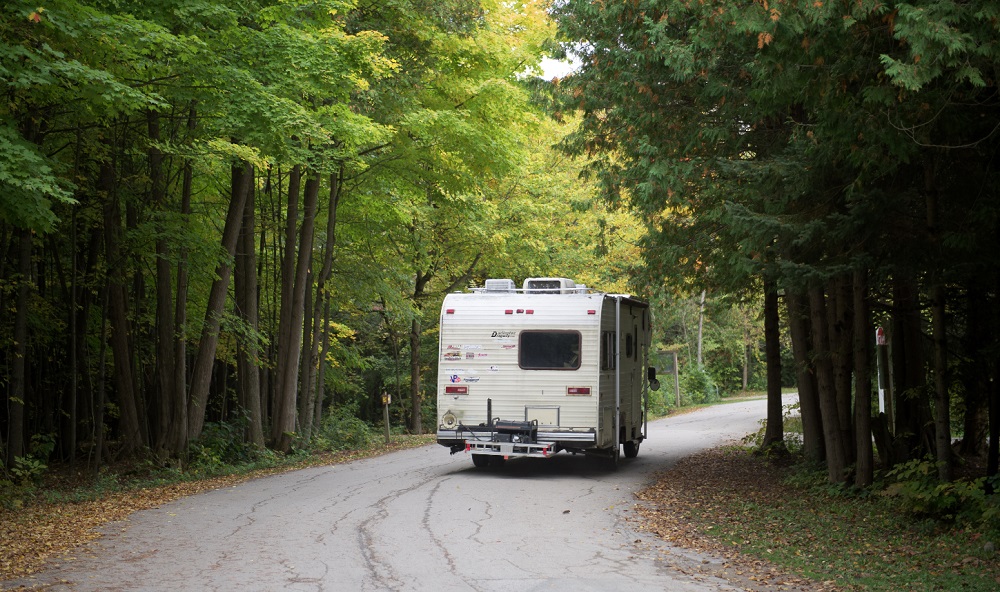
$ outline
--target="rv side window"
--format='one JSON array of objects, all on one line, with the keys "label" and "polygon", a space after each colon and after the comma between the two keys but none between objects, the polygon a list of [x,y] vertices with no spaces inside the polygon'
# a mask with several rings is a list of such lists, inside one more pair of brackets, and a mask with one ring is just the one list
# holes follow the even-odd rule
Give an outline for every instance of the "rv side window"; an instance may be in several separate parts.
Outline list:
[{"label": "rv side window", "polygon": [[519,366],[524,369],[549,369],[574,370],[580,368],[581,334],[577,331],[526,331],[520,331],[519,344]]},{"label": "rv side window", "polygon": [[614,332],[610,331],[606,331],[602,333],[601,348],[601,370],[615,370],[615,343],[616,337]]}]

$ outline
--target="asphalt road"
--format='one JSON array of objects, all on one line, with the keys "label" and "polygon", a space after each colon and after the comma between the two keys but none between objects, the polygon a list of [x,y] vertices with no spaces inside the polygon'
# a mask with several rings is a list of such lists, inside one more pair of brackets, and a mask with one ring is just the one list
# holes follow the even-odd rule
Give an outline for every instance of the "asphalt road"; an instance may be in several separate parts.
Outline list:
[{"label": "asphalt road", "polygon": [[561,453],[550,459],[513,459],[500,469],[475,469],[466,452],[450,456],[447,449],[434,445],[336,466],[309,468],[193,496],[133,515],[128,521],[107,526],[104,537],[27,580],[5,583],[54,590],[162,590],[364,592],[389,591],[467,592],[617,591],[725,591],[742,589],[710,575],[690,575],[696,565],[721,561],[668,546],[635,530],[628,517],[637,500],[632,496],[680,458],[755,431],[765,414],[764,400],[723,405],[650,423],[648,437],[635,460],[622,458],[617,471],[598,459]]}]

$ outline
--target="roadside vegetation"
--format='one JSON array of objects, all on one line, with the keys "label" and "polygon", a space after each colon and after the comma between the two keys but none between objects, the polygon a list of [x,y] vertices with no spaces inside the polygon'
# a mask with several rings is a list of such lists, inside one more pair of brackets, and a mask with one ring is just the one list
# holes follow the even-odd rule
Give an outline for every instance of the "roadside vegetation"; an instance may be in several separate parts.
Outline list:
[{"label": "roadside vegetation", "polygon": [[866,489],[828,483],[825,467],[801,461],[801,422],[792,405],[785,410],[786,454],[763,454],[760,447],[765,429],[750,435],[739,445],[731,445],[686,458],[661,476],[654,485],[637,494],[643,503],[636,508],[645,529],[676,545],[725,557],[726,564],[704,568],[715,575],[756,582],[763,586],[801,585],[803,581],[824,589],[880,591],[933,590],[993,591],[1000,587],[1000,501],[985,492],[996,485],[979,476],[983,468],[967,463],[953,482],[940,484],[933,460],[913,460],[877,474],[875,482]]}]

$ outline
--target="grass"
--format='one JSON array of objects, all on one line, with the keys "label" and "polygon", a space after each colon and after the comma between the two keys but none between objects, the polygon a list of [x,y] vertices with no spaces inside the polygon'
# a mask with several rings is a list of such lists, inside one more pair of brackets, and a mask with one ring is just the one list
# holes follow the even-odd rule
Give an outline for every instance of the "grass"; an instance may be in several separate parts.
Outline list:
[{"label": "grass", "polygon": [[664,475],[658,483],[638,495],[649,504],[643,512],[650,530],[676,543],[725,555],[752,568],[762,560],[784,572],[841,590],[890,591],[994,591],[1000,588],[1000,557],[995,552],[998,530],[981,525],[962,525],[916,518],[901,510],[897,501],[878,494],[827,487],[822,472],[786,462],[777,463],[749,453],[746,448],[731,446],[686,459]]}]

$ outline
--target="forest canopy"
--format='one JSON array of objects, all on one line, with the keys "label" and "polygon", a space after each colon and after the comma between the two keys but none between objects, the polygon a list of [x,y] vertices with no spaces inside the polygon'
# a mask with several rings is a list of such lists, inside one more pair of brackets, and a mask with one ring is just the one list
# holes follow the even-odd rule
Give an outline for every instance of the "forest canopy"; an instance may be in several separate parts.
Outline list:
[{"label": "forest canopy", "polygon": [[394,392],[393,423],[420,434],[434,413],[432,396],[437,312],[442,295],[491,277],[563,274],[612,289],[620,286],[621,268],[590,263],[592,252],[613,252],[618,266],[638,259],[633,219],[596,201],[592,186],[578,182],[579,164],[552,148],[576,120],[554,121],[541,108],[551,87],[539,78],[543,48],[556,34],[545,2],[484,0],[312,0],[116,2],[57,0],[45,3],[5,2],[0,14],[0,214],[0,366],[5,404],[0,414],[5,467],[33,456],[73,461],[84,455],[91,466],[138,454],[183,458],[209,426],[234,425],[240,442],[285,452],[305,445],[330,412],[372,420],[384,391]]}]

